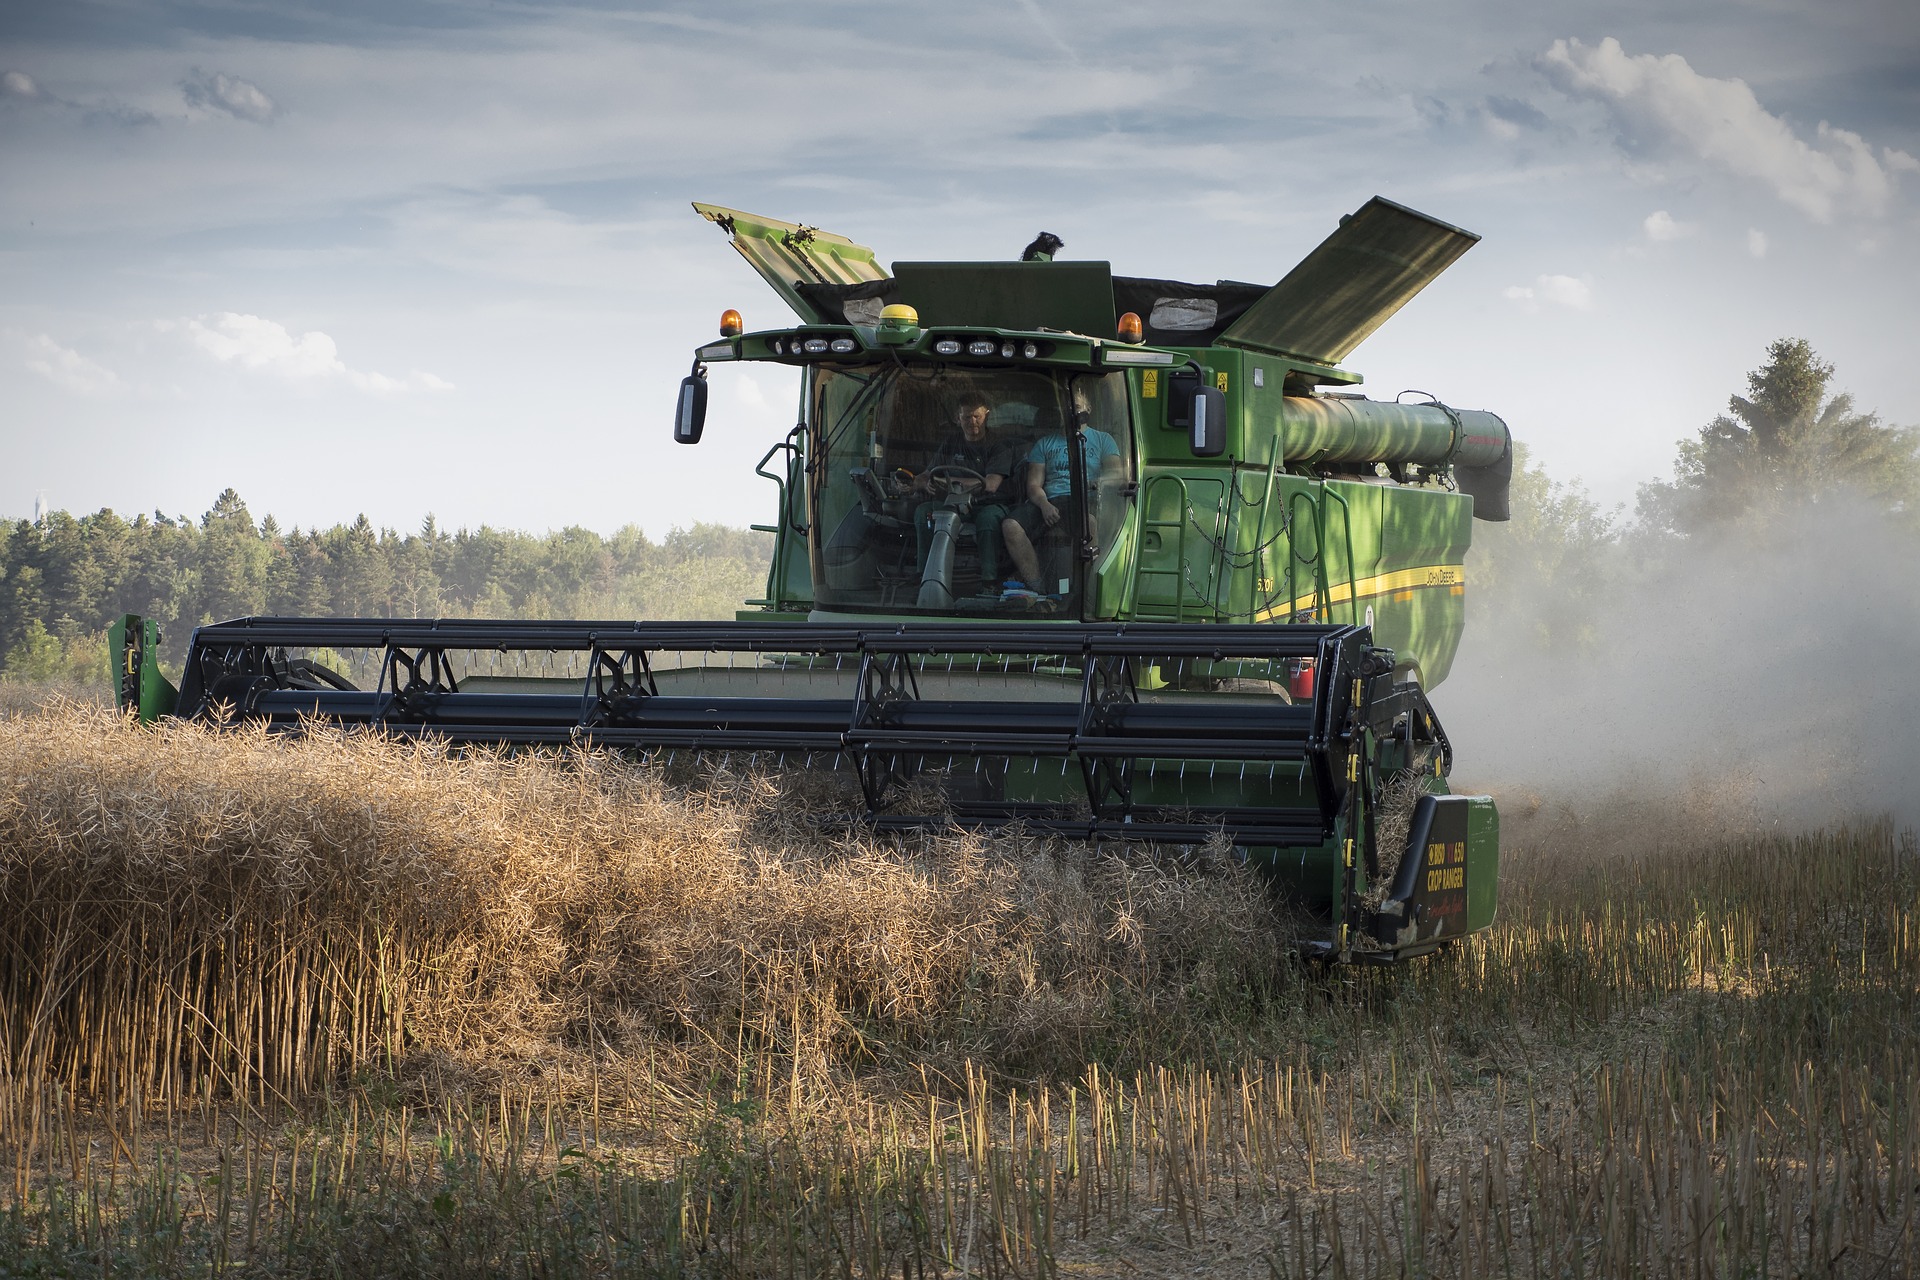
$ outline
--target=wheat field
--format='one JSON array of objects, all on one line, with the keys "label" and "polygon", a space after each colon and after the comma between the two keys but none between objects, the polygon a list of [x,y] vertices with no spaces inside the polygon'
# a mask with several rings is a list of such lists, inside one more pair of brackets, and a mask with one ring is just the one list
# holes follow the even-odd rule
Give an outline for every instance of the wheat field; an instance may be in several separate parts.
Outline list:
[{"label": "wheat field", "polygon": [[0,1150],[9,1160],[0,1275],[605,1275],[1904,1276],[1920,1266],[1920,849],[1888,822],[1804,833],[1741,832],[1648,812],[1622,822],[1511,802],[1500,923],[1489,934],[1406,969],[1318,971],[1291,960],[1288,920],[1257,877],[1217,850],[1100,849],[1016,836],[943,833],[895,843],[818,822],[843,802],[830,783],[655,768],[601,755],[467,754],[319,731],[294,740],[183,724],[142,730],[100,708],[61,703],[0,713]]}]

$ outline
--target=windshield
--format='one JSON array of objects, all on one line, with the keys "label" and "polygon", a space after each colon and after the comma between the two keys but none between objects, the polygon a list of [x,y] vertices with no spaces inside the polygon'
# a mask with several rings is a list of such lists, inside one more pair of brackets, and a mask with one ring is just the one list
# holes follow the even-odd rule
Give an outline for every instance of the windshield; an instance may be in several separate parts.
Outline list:
[{"label": "windshield", "polygon": [[1134,468],[1128,389],[1123,373],[1092,374],[877,365],[815,370],[808,398],[816,601],[826,609],[959,616],[1035,613],[1085,617],[1086,564],[1102,555],[1122,531]]}]

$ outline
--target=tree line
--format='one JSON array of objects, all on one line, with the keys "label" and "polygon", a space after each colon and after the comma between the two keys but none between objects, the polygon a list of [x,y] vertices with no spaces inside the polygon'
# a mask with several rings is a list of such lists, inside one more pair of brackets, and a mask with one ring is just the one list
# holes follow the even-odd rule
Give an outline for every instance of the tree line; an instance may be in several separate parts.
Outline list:
[{"label": "tree line", "polygon": [[365,516],[330,528],[283,529],[270,514],[257,522],[238,493],[228,488],[199,520],[157,512],[128,519],[108,509],[79,517],[60,510],[35,521],[0,522],[0,673],[15,679],[105,681],[108,667],[104,630],[121,615],[136,612],[161,623],[164,659],[180,662],[194,625],[246,615],[682,618],[729,617],[744,599],[761,594],[772,544],[771,536],[707,522],[671,531],[657,543],[633,525],[606,536],[576,526],[540,535],[485,527],[446,532],[430,516],[415,534],[375,527]]}]

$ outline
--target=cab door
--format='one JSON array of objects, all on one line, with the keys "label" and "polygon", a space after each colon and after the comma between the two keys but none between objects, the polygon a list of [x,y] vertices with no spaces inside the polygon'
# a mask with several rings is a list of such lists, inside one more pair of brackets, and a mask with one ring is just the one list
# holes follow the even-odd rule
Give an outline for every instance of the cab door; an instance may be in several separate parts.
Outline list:
[{"label": "cab door", "polygon": [[1071,380],[1070,403],[1088,433],[1098,433],[1110,439],[1118,453],[1107,455],[1105,443],[1080,449],[1074,476],[1087,512],[1086,559],[1082,569],[1084,617],[1104,620],[1122,616],[1131,609],[1138,534],[1136,510],[1137,462],[1132,393],[1128,373],[1079,374]]}]

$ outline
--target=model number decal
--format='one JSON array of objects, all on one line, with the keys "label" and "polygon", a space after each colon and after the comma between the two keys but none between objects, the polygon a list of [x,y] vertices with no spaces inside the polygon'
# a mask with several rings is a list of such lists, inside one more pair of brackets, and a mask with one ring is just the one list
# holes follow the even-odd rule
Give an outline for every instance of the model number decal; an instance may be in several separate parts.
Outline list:
[{"label": "model number decal", "polygon": [[1431,843],[1427,846],[1425,887],[1428,892],[1465,888],[1466,843],[1461,841]]}]

